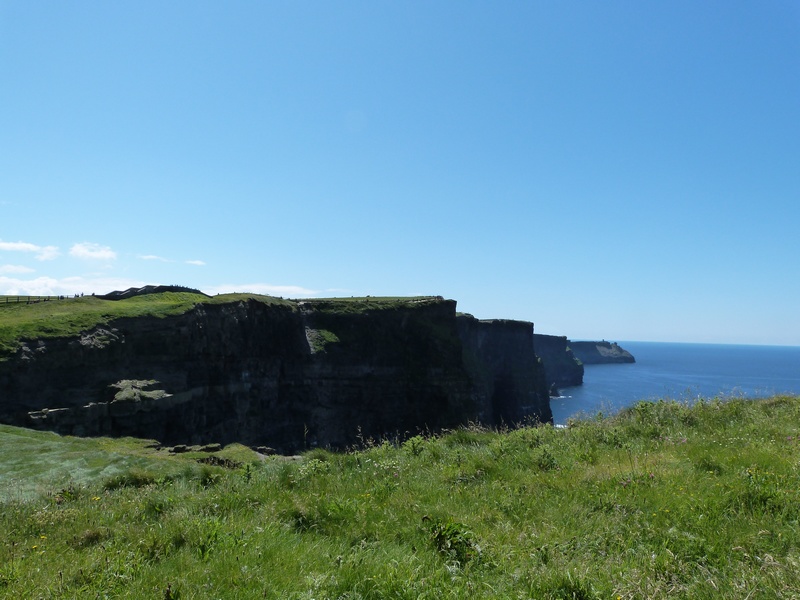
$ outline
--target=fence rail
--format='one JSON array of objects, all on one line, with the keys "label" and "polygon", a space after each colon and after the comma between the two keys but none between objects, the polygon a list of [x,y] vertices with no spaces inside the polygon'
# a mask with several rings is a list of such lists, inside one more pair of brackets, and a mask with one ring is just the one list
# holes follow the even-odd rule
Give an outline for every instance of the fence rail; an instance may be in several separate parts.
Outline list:
[{"label": "fence rail", "polygon": [[20,304],[18,303],[33,304],[43,302],[63,300],[70,298],[77,297],[79,296],[36,296],[14,295],[5,295],[0,297],[0,306],[8,304]]}]

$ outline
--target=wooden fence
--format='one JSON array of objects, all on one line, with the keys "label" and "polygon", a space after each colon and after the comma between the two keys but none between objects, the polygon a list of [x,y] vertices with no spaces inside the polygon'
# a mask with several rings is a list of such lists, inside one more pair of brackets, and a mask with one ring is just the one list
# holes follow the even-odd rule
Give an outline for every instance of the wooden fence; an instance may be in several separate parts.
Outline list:
[{"label": "wooden fence", "polygon": [[8,295],[4,296],[0,296],[0,305],[9,304],[20,304],[18,303],[33,304],[43,302],[62,300],[74,297],[72,296],[19,296]]}]

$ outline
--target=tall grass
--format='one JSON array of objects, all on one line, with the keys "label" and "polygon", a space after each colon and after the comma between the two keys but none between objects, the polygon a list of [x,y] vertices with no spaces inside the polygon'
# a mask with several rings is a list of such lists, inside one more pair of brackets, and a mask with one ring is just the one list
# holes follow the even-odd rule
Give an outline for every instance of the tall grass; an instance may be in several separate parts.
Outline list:
[{"label": "tall grass", "polygon": [[[557,599],[618,598],[796,598],[800,592],[800,398],[780,396],[760,401],[708,401],[689,406],[672,402],[640,403],[617,417],[583,420],[563,429],[543,426],[496,432],[473,426],[438,436],[417,436],[400,443],[366,441],[360,448],[339,454],[316,449],[299,458],[261,457],[239,447],[227,468],[196,464],[198,453],[171,457],[128,441],[102,441],[104,451],[148,459],[148,464],[132,464],[109,478],[99,473],[22,498],[7,497],[0,509],[0,596],[32,598],[545,598]],[[8,429],[0,431],[0,438],[13,434],[32,436],[27,451],[34,455],[37,443],[57,457],[58,438]],[[84,442],[90,455],[98,441],[65,439],[65,452],[72,457]]]}]

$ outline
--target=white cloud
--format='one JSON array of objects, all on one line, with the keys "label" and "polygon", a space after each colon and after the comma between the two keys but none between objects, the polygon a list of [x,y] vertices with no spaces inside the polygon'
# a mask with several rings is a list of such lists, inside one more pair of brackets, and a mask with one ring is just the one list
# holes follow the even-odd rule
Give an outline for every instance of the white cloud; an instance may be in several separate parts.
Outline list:
[{"label": "white cloud", "polygon": [[[147,281],[107,276],[100,273],[91,275],[56,278],[43,276],[30,279],[3,276],[0,270],[0,295],[69,296],[77,294],[91,295],[92,294],[101,295],[114,291],[121,291],[132,287],[137,288],[147,285],[159,285],[158,281]],[[216,286],[201,287],[201,290],[210,295],[239,292],[240,293],[253,293],[288,298],[307,298],[331,295],[333,290],[320,291],[293,285],[276,285],[261,283],[249,284],[224,284]]]},{"label": "white cloud", "polygon": [[29,252],[33,252],[38,251],[39,247],[33,244],[24,242],[6,242],[0,241],[0,250],[11,251]]},{"label": "white cloud", "polygon": [[25,252],[35,253],[38,260],[53,260],[61,254],[57,246],[40,246],[26,242],[8,242],[0,241],[0,251]]},{"label": "white cloud", "polygon": [[71,256],[82,259],[97,260],[113,260],[117,257],[116,253],[109,247],[87,242],[77,243],[72,246],[69,252]]},{"label": "white cloud", "polygon": [[18,274],[34,272],[34,269],[25,266],[17,265],[9,265],[0,265],[0,274],[11,273],[18,273]]},{"label": "white cloud", "polygon": [[58,281],[52,278],[46,277],[41,277],[31,280],[24,280],[6,277],[0,277],[0,294],[5,295],[59,295],[63,292],[59,292],[53,291],[57,288]]},{"label": "white cloud", "polygon": [[49,260],[53,260],[60,255],[60,250],[55,246],[46,246],[40,248],[37,254],[37,259],[43,261]]},{"label": "white cloud", "polygon": [[142,260],[154,261],[169,262],[174,262],[169,259],[160,256],[154,255],[141,255],[137,258],[140,258]]},{"label": "white cloud", "polygon": [[36,258],[39,260],[52,260],[58,257],[61,253],[57,246],[41,246],[36,253]]},{"label": "white cloud", "polygon": [[210,295],[229,293],[251,293],[283,297],[295,298],[314,297],[319,295],[319,291],[309,289],[298,286],[286,285],[275,285],[260,283],[252,283],[250,284],[224,284],[204,288],[203,291]]},{"label": "white cloud", "polygon": [[[158,261],[168,263],[173,263],[177,262],[176,260],[167,258],[161,256],[155,255],[139,255],[138,258],[142,260],[153,261]],[[198,266],[204,266],[207,264],[201,260],[185,260],[183,263]]]},{"label": "white cloud", "polygon": [[32,279],[23,279],[0,276],[0,295],[19,295],[50,296],[83,294],[88,295],[93,293],[99,295],[105,294],[117,290],[125,290],[132,287],[142,287],[148,283],[140,280],[99,276],[95,277],[69,277],[58,279],[50,277],[39,277]]}]

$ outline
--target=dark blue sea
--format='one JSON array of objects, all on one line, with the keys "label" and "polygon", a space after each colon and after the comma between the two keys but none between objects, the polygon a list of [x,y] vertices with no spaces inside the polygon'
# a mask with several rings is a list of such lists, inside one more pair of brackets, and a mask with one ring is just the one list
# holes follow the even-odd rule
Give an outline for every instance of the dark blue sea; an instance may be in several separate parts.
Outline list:
[{"label": "dark blue sea", "polygon": [[584,385],[560,389],[562,397],[550,399],[555,424],[565,424],[568,418],[581,415],[611,414],[640,400],[670,399],[691,402],[699,398],[732,397],[763,397],[783,393],[800,394],[800,347],[662,343],[646,342],[619,342],[622,347],[632,353],[637,362],[629,364],[585,365]]}]

